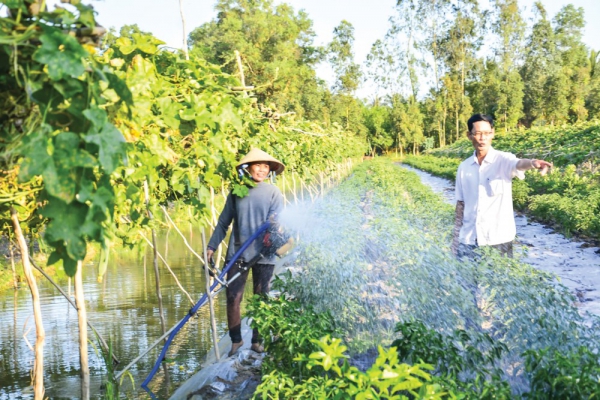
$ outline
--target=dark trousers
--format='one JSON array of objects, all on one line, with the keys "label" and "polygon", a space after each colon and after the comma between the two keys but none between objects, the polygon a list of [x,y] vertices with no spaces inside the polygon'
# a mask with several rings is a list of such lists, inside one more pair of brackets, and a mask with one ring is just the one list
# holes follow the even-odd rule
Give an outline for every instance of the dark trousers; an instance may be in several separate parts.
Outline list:
[{"label": "dark trousers", "polygon": [[[238,278],[229,284],[226,290],[227,308],[227,313],[229,332],[232,343],[238,343],[242,341],[240,307],[249,271],[247,270],[242,272]],[[274,269],[274,265],[262,264],[256,264],[252,267],[253,287],[253,294],[265,294],[269,292],[270,288],[270,283]],[[227,278],[228,280],[241,271],[243,264],[237,263],[228,271]],[[253,329],[252,343],[258,343],[260,339],[257,329]]]}]

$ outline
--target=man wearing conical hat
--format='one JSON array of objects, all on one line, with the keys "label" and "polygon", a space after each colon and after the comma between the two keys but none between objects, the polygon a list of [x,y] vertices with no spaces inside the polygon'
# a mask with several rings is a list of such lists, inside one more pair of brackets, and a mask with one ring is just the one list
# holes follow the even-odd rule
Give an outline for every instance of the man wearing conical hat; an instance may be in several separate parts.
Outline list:
[{"label": "man wearing conical hat", "polygon": [[[249,193],[242,198],[230,192],[227,198],[225,206],[219,217],[218,223],[208,244],[207,254],[210,261],[215,250],[225,237],[230,224],[234,224],[226,257],[226,261],[232,259],[235,253],[240,249],[242,244],[268,220],[277,216],[283,208],[283,197],[279,189],[274,185],[265,182],[270,172],[281,174],[285,168],[283,163],[262,150],[253,149],[239,161],[236,169],[248,173],[256,185],[249,189]],[[226,290],[228,327],[232,345],[229,355],[234,355],[242,345],[240,306],[249,270],[244,271],[241,263],[237,263],[228,271],[227,280],[233,277],[236,273],[241,272],[241,276],[229,284]],[[274,259],[264,259],[252,267],[253,284],[254,294],[268,293],[274,268]],[[255,240],[253,244],[245,250],[240,259],[242,263],[247,263],[260,253],[263,243],[259,240]],[[253,329],[251,349],[257,352],[264,352],[257,329]]]}]

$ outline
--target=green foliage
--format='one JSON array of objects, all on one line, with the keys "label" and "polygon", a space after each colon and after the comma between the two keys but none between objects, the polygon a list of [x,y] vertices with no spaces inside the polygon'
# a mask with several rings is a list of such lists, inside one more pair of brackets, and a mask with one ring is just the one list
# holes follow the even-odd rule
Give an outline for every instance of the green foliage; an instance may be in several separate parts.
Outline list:
[{"label": "green foliage", "polygon": [[443,177],[451,180],[455,180],[457,169],[461,161],[458,159],[446,157],[434,157],[425,155],[421,156],[414,156],[408,155],[403,160],[403,162],[415,168],[427,171],[435,175]]},{"label": "green foliage", "polygon": [[[421,183],[417,175],[393,164],[388,159],[378,158],[363,163],[355,168],[351,177],[332,190],[322,204],[316,203],[303,218],[309,226],[320,224],[319,231],[303,230],[295,261],[296,271],[285,289],[306,307],[310,305],[317,312],[330,311],[349,351],[358,354],[378,346],[397,346],[401,362],[410,364],[422,361],[433,366],[431,381],[458,398],[516,398],[530,387],[523,352],[548,347],[566,356],[582,345],[596,353],[598,332],[595,327],[589,328],[579,314],[569,289],[556,284],[553,276],[535,269],[517,259],[507,259],[491,251],[484,251],[478,263],[458,262],[449,250],[454,209]],[[290,386],[296,387],[298,382],[292,378]],[[394,333],[393,326],[401,331]]]},{"label": "green foliage", "polygon": [[283,119],[274,106],[257,105],[251,97],[234,93],[229,89],[240,84],[239,80],[201,58],[194,56],[189,60],[159,47],[163,42],[133,27],[123,29],[123,36],[110,35],[101,54],[96,55],[93,46],[81,44],[64,30],[89,22],[89,8],[78,4],[75,14],[63,9],[18,20],[11,17],[0,19],[3,34],[13,42],[0,44],[0,55],[12,61],[0,81],[4,94],[0,100],[7,112],[1,117],[0,146],[2,178],[0,185],[0,211],[3,226],[9,223],[9,206],[17,207],[22,221],[27,221],[31,230],[45,230],[44,239],[55,249],[48,262],[62,261],[67,274],[75,273],[76,261],[84,258],[88,240],[104,244],[107,238],[116,236],[127,242],[139,240],[138,229],[149,225],[143,189],[145,182],[149,188],[149,209],[154,214],[160,213],[159,205],[169,202],[193,207],[195,218],[200,219],[210,211],[211,189],[217,192],[229,186],[242,196],[247,189],[234,170],[237,160],[252,147],[259,147],[280,159],[301,179],[308,179],[316,173],[329,173],[345,160],[361,156],[367,146],[362,139],[333,125],[326,130],[318,124],[295,118]]},{"label": "green foliage", "polygon": [[365,107],[363,111],[364,124],[367,130],[367,139],[371,147],[371,154],[380,153],[388,150],[394,144],[394,139],[389,124],[389,111],[387,107],[381,106],[373,106],[369,107]]},{"label": "green foliage", "polygon": [[305,360],[296,360],[293,356],[297,354],[310,354],[318,348],[313,341],[319,339],[325,335],[331,335],[335,333],[332,315],[325,313],[316,313],[310,306],[304,307],[300,302],[288,298],[284,293],[281,297],[267,301],[259,296],[254,296],[252,300],[247,307],[247,312],[252,318],[252,327],[257,329],[264,340],[265,349],[270,355],[263,360],[263,370],[270,371],[275,370],[295,376],[304,376],[309,372]]},{"label": "green foliage", "polygon": [[566,355],[548,348],[537,350],[532,350],[525,352],[527,372],[531,381],[531,390],[523,396],[528,399],[587,399],[596,398],[600,393],[600,361],[597,353],[591,351],[585,347],[581,347]]},{"label": "green foliage", "polygon": [[[0,20],[1,35],[0,56],[13,59],[0,82],[1,104],[8,112],[1,118],[0,137],[1,170],[17,173],[19,181],[12,190],[20,186],[26,190],[1,206],[0,212],[6,224],[8,212],[4,205],[20,204],[20,220],[28,220],[37,212],[47,220],[45,241],[55,248],[49,259],[50,264],[61,260],[68,275],[74,275],[77,261],[85,257],[87,240],[103,243],[107,225],[112,222],[115,194],[107,176],[123,163],[125,158],[125,141],[122,135],[108,119],[105,106],[109,89],[115,104],[125,103],[124,107],[131,106],[129,90],[110,68],[98,62],[93,56],[95,49],[89,45],[83,45],[67,31],[95,24],[90,7],[78,4],[73,11],[63,9],[35,14],[27,8],[28,1],[11,2],[10,7],[21,11]],[[44,205],[39,211],[36,202]],[[26,198],[35,194],[35,199]]]},{"label": "green foliage", "polygon": [[310,307],[305,310],[299,302],[286,299],[285,293],[278,299],[266,299],[255,295],[248,310],[253,319],[253,324],[265,339],[265,348],[268,354],[263,361],[263,379],[255,393],[255,398],[281,399],[296,398],[319,399],[400,399],[417,398],[438,399],[447,398],[448,393],[442,390],[440,384],[430,384],[429,365],[421,363],[414,365],[400,364],[396,348],[385,350],[379,346],[379,355],[374,363],[365,373],[348,364],[347,348],[340,339],[329,336],[333,333],[332,317],[326,313],[315,313]]},{"label": "green foliage", "polygon": [[274,103],[284,111],[292,111],[312,119],[322,118],[323,88],[316,76],[314,68],[317,62],[321,60],[323,51],[312,43],[315,35],[312,26],[312,22],[304,11],[296,11],[288,4],[274,5],[272,0],[249,1],[245,0],[221,0],[216,3],[217,18],[193,30],[190,34],[191,53],[214,64],[223,66],[225,72],[238,75],[239,71],[234,56],[235,49],[240,52],[245,70],[246,84],[255,86],[258,102],[266,104]]},{"label": "green foliage", "polygon": [[502,372],[497,366],[503,353],[509,352],[507,346],[501,343],[496,342],[487,334],[478,332],[468,333],[464,330],[455,330],[451,335],[445,336],[438,332],[427,328],[421,321],[398,323],[396,330],[401,336],[391,344],[397,349],[400,360],[407,363],[421,362],[436,366],[434,382],[439,382],[443,387],[462,393],[467,398],[491,399],[511,397],[511,389],[509,383],[502,378]]}]

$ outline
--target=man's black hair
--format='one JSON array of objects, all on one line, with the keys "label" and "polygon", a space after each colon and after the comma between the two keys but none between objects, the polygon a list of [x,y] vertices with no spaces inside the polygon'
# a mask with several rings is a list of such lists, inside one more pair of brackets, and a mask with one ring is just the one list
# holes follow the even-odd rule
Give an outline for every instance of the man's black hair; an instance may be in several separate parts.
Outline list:
[{"label": "man's black hair", "polygon": [[473,114],[475,115],[471,116],[467,122],[468,128],[469,133],[471,133],[473,126],[475,122],[484,121],[488,122],[490,124],[491,128],[494,128],[494,122],[492,117],[488,115],[482,114]]}]

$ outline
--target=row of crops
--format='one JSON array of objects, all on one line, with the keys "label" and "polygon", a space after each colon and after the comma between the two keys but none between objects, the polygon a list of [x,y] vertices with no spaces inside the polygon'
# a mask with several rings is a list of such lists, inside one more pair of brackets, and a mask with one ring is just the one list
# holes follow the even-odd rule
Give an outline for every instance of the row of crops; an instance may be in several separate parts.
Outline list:
[{"label": "row of crops", "polygon": [[[600,240],[600,124],[596,121],[571,126],[538,128],[507,134],[496,134],[493,143],[494,148],[514,153],[517,157],[543,159],[554,163],[555,167],[545,177],[534,171],[527,172],[525,181],[513,180],[513,197],[515,208],[522,211],[568,235],[574,234],[596,240]],[[404,160],[407,164],[443,177],[454,180],[459,163],[474,153],[470,140],[464,139],[442,149],[436,149],[422,156],[409,156]]]},{"label": "row of crops", "polygon": [[489,251],[476,263],[456,261],[449,250],[454,209],[420,182],[417,175],[397,167],[387,160],[378,159],[358,165],[350,177],[323,199],[307,209],[289,207],[287,224],[299,231],[303,239],[293,267],[284,282],[278,282],[285,295],[266,301],[256,297],[248,309],[265,340],[268,355],[263,364],[263,380],[256,393],[256,398],[429,398],[497,399],[516,398],[543,399],[589,398],[600,393],[597,321],[592,317],[585,324],[574,305],[575,300],[566,288],[555,284],[553,277],[515,259],[502,258]]}]

